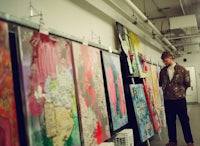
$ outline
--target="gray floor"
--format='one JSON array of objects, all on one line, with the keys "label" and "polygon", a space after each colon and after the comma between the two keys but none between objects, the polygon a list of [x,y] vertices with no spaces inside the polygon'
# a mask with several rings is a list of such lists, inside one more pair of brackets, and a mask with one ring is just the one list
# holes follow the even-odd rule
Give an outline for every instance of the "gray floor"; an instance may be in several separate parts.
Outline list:
[{"label": "gray floor", "polygon": [[[200,146],[200,104],[189,104],[188,107],[188,112],[190,119],[191,128],[195,144],[195,146]],[[165,145],[168,141],[167,130],[165,126],[163,129],[162,127],[162,133],[161,131],[160,138],[158,134],[156,135],[150,140],[151,146],[165,146]],[[185,143],[184,139],[180,122],[179,121],[177,117],[177,133],[178,137],[177,138],[178,142],[178,146],[188,146]]]}]

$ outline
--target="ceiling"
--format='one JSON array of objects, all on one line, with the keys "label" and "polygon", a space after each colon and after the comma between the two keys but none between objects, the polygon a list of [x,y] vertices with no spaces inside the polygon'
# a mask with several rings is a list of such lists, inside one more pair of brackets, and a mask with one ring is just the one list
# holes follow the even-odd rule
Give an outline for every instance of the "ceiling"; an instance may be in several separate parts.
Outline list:
[{"label": "ceiling", "polygon": [[[146,12],[146,14],[149,18],[150,19],[160,18],[164,18],[176,16],[180,16],[184,14],[183,13],[180,4],[179,0],[132,0],[133,2],[142,12]],[[198,7],[200,3],[200,0],[181,0],[184,8],[185,13],[188,14],[200,14],[200,7]]]},{"label": "ceiling", "polygon": [[[196,53],[196,52],[200,53],[200,47],[199,49],[200,39],[200,0],[132,0],[132,1],[154,24],[163,34],[163,35],[167,37],[174,46],[178,49],[180,55],[181,54],[187,54]],[[190,14],[195,14],[197,24],[196,28],[187,28],[177,29],[171,30],[170,25],[169,18],[174,17],[188,15],[192,15]]]}]

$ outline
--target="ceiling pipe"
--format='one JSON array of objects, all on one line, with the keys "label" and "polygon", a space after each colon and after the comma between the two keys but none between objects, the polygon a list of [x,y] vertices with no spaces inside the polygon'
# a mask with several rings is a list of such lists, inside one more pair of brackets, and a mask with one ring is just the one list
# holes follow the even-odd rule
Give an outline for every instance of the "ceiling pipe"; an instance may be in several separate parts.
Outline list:
[{"label": "ceiling pipe", "polygon": [[[135,23],[136,21],[137,25],[137,27],[143,31],[144,32],[148,34],[151,32],[147,31],[147,29],[139,23],[137,23],[139,21],[129,15],[114,2],[112,1],[114,0],[103,0],[113,8],[119,12],[128,20],[133,23]],[[162,45],[165,50],[170,51],[171,51],[168,47],[168,46],[163,45],[163,41],[156,35],[155,36],[156,40]],[[163,51],[163,49],[159,48],[159,49]],[[152,36],[152,31],[151,34]]]},{"label": "ceiling pipe", "polygon": [[197,37],[200,37],[200,33],[196,34],[186,35],[183,36],[173,37],[170,38],[169,36],[168,40],[172,40],[181,39],[185,39]]},{"label": "ceiling pipe", "polygon": [[187,42],[189,43],[176,44],[173,45],[177,47],[183,46],[196,45],[200,44],[200,42]]},{"label": "ceiling pipe", "polygon": [[150,21],[161,20],[168,20],[169,18],[170,17],[162,16],[160,17],[155,17],[149,18]]},{"label": "ceiling pipe", "polygon": [[146,22],[146,23],[150,28],[151,26],[151,28],[156,35],[158,35],[158,37],[168,46],[166,47],[170,47],[173,51],[177,51],[177,49],[170,43],[168,39],[164,37],[161,33],[149,20],[137,7],[131,0],[124,0],[128,5],[128,6],[132,8],[135,13],[145,22]]},{"label": "ceiling pipe", "polygon": [[182,0],[179,0],[179,2],[181,9],[183,13],[183,15],[186,15],[183,5]]}]

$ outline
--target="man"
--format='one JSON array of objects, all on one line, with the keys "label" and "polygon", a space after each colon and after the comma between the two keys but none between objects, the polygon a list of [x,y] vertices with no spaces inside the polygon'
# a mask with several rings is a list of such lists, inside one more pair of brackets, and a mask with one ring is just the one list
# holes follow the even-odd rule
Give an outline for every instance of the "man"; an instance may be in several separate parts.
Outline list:
[{"label": "man", "polygon": [[169,142],[166,146],[177,146],[177,142],[176,123],[176,115],[178,115],[182,128],[185,140],[188,146],[194,146],[193,142],[193,138],[191,132],[188,114],[187,115],[186,95],[186,91],[189,86],[190,88],[190,78],[189,73],[185,68],[178,64],[173,61],[173,55],[169,52],[164,52],[161,57],[165,66],[161,71],[160,74],[159,82],[160,86],[162,86],[164,97],[164,101],[166,117],[168,130]]}]

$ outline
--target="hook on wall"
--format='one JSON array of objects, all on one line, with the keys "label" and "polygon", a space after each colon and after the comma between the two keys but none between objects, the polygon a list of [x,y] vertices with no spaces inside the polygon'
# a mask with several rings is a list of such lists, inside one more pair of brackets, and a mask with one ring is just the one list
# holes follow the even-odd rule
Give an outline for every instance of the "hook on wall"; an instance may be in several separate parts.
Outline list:
[{"label": "hook on wall", "polygon": [[41,18],[41,12],[40,12],[33,6],[32,1],[33,0],[29,0],[29,18],[32,19],[30,18],[40,16]]},{"label": "hook on wall", "polygon": [[33,0],[29,0],[29,19],[30,19],[34,17],[39,17],[39,22],[40,32],[46,34],[50,33],[48,31],[48,27],[45,25],[43,17],[43,13],[40,11],[39,11],[33,6],[32,1]]}]

